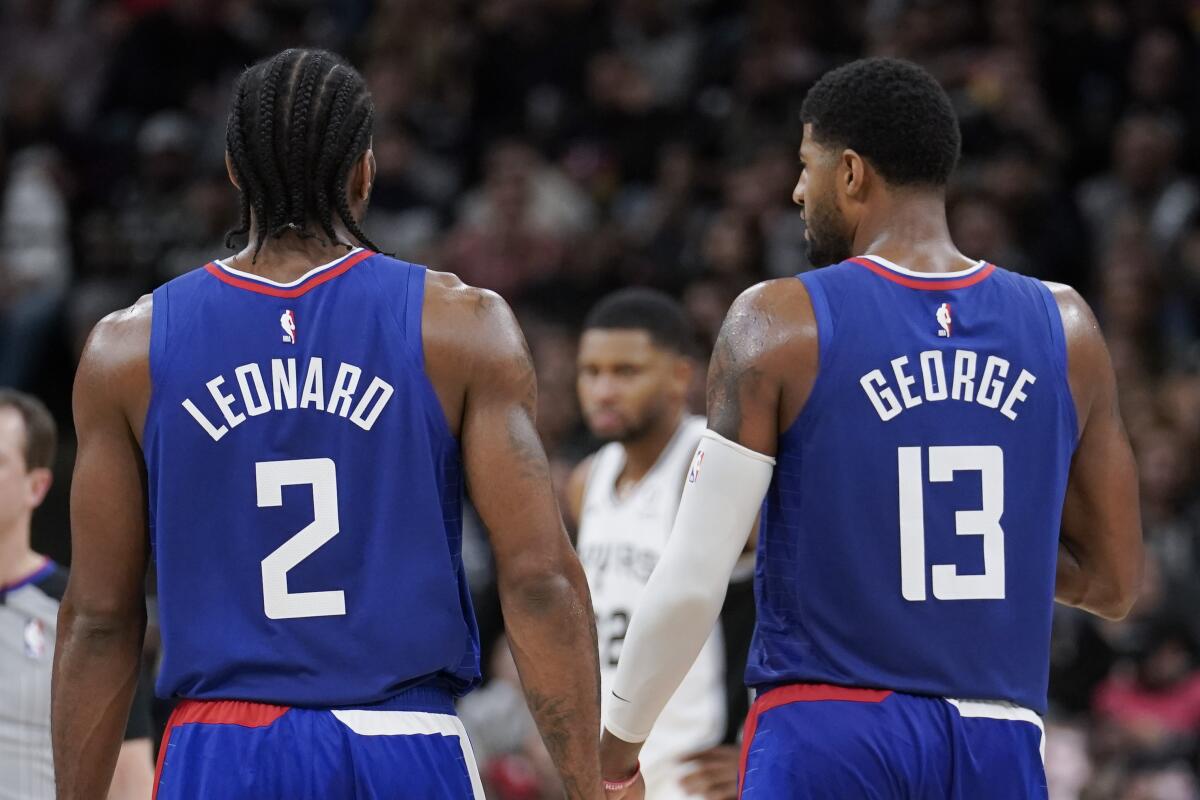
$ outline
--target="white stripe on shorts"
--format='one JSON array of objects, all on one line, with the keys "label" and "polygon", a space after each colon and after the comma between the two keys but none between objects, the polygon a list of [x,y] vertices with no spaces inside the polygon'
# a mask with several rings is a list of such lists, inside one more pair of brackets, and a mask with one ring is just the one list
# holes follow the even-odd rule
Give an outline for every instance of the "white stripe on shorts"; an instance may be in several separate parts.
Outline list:
[{"label": "white stripe on shorts", "polygon": [[426,712],[406,711],[332,710],[332,714],[355,733],[368,736],[385,735],[439,735],[457,737],[460,744],[476,800],[484,800],[484,794],[474,754],[466,731],[459,718],[452,715]]},{"label": "white stripe on shorts", "polygon": [[1041,735],[1039,749],[1043,765],[1045,760],[1045,731],[1043,722],[1040,716],[1032,710],[1009,702],[968,700],[945,698],[948,703],[955,707],[963,718],[985,718],[1028,722],[1035,725],[1039,730]]}]

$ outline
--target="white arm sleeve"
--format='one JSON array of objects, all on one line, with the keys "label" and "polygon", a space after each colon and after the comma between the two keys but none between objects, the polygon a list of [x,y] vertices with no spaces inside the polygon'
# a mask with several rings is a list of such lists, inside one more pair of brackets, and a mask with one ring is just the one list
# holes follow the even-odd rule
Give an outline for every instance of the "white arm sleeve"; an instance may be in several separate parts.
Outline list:
[{"label": "white arm sleeve", "polygon": [[730,441],[709,429],[703,434],[694,457],[668,544],[645,588],[625,638],[605,719],[605,727],[620,739],[634,743],[646,740],[659,714],[686,675],[712,631],[722,607],[732,573],[769,486],[775,460]]}]

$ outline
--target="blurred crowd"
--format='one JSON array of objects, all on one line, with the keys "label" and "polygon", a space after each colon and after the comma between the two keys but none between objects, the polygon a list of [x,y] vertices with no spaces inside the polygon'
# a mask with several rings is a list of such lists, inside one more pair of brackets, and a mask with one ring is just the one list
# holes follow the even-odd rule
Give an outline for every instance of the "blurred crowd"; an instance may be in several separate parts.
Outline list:
[{"label": "blurred crowd", "polygon": [[[1121,410],[1137,451],[1149,558],[1145,592],[1128,621],[1107,624],[1058,607],[1054,636],[1047,763],[1054,800],[1190,800],[1200,796],[1200,496],[1196,457],[1200,452],[1200,87],[1200,5],[1184,0],[498,0],[0,0],[0,381],[41,395],[67,429],[55,494],[35,522],[35,546],[68,562],[65,495],[72,458],[68,399],[76,356],[93,323],[164,281],[220,255],[238,209],[221,160],[232,79],[246,64],[287,46],[322,46],[345,53],[369,80],[378,111],[373,143],[380,171],[364,228],[383,249],[501,292],[518,311],[538,364],[539,427],[560,479],[594,445],[582,429],[574,391],[575,326],[593,300],[615,287],[640,283],[680,296],[709,344],[732,298],[753,282],[805,270],[803,224],[791,203],[804,92],[824,70],[869,53],[910,58],[929,68],[950,92],[963,127],[965,152],[950,194],[950,228],[963,252],[1041,278],[1072,283],[1093,303],[1107,335],[1120,382]],[[542,797],[549,771],[534,742],[498,631],[486,547],[479,536],[468,547],[493,679],[470,709],[494,797]]]}]

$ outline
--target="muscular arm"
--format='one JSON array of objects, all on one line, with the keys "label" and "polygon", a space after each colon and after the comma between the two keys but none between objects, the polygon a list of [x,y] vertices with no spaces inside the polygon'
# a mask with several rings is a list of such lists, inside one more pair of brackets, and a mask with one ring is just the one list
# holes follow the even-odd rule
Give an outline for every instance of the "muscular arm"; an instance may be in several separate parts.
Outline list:
[{"label": "muscular arm", "polygon": [[708,430],[701,440],[694,477],[688,478],[668,544],[648,584],[628,630],[616,676],[601,745],[602,772],[611,780],[630,774],[655,718],[685,675],[716,623],[733,570],[769,485],[781,421],[790,422],[806,397],[814,376],[803,373],[806,364],[815,369],[815,325],[811,325],[811,310],[799,280],[763,283],[742,295],[730,310],[717,340],[708,375]]},{"label": "muscular arm", "polygon": [[129,420],[148,393],[149,301],[144,301],[129,310],[111,315],[98,325],[86,346],[76,379],[73,403],[79,446],[71,491],[72,565],[67,590],[60,609],[54,665],[52,703],[52,731],[57,790],[60,800],[104,797],[108,792],[139,674],[139,661],[146,619],[144,585],[148,557],[144,468],[139,444]]},{"label": "muscular arm", "polygon": [[547,460],[535,428],[536,382],[531,358],[517,323],[503,301],[490,292],[471,290],[474,309],[464,324],[471,362],[463,409],[461,439],[469,493],[490,535],[496,562],[498,585],[509,641],[530,709],[550,754],[561,774],[568,798],[599,798],[601,790],[597,757],[599,677],[595,626],[585,576],[565,533],[551,482]]},{"label": "muscular arm", "polygon": [[1052,285],[1061,313],[1068,346],[1069,377],[1081,434],[1071,467],[1064,505],[1056,577],[1056,600],[1112,620],[1126,616],[1136,597],[1144,562],[1136,469],[1129,441],[1120,416],[1115,378],[1106,345],[1091,310],[1075,291],[1066,286]]}]

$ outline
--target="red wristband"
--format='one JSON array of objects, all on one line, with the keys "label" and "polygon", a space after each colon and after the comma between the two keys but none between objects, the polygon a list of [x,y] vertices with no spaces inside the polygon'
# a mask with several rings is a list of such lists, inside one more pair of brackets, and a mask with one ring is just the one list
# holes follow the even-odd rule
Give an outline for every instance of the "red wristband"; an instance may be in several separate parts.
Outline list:
[{"label": "red wristband", "polygon": [[609,792],[618,791],[623,791],[633,785],[640,775],[640,761],[635,764],[635,771],[628,777],[619,781],[610,781],[606,779],[602,779],[604,790]]}]

